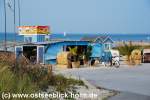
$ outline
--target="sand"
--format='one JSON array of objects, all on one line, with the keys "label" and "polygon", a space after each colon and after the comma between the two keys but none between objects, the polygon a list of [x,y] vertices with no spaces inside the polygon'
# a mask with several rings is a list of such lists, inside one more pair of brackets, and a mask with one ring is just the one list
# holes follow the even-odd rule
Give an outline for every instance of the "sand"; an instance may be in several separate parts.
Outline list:
[{"label": "sand", "polygon": [[[6,43],[7,51],[9,51],[14,52],[15,48],[14,49],[15,45],[20,45],[24,43],[22,42],[18,42],[14,43],[16,42],[7,41]],[[0,51],[4,51],[5,49],[5,43],[4,42],[0,42]]]}]

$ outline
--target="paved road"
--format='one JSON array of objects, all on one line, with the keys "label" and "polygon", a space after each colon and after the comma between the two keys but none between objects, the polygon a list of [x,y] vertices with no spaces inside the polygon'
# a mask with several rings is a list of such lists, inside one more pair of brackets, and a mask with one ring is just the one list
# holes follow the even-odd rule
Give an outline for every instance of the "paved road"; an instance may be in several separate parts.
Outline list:
[{"label": "paved road", "polygon": [[[121,91],[129,93],[137,94],[145,96],[150,96],[150,64],[143,64],[140,66],[133,67],[125,66],[126,65],[119,67],[121,68],[107,68],[101,67],[93,68],[89,68],[71,69],[60,71],[62,72],[60,73],[73,75],[85,78],[87,80],[93,84],[97,86],[98,86],[110,89]],[[114,100],[113,98],[112,100]]]},{"label": "paved road", "polygon": [[121,92],[121,93],[117,95],[110,98],[108,99],[111,100],[150,100],[150,96],[142,95],[128,92]]}]

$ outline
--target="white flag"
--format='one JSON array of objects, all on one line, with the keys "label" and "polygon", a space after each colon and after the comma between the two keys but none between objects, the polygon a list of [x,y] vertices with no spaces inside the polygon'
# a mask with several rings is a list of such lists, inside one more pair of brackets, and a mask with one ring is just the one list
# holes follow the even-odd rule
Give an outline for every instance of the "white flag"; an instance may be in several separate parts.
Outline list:
[{"label": "white flag", "polygon": [[65,37],[67,35],[65,31],[64,34]]},{"label": "white flag", "polygon": [[[12,0],[7,0],[6,3],[10,10],[13,11],[14,11],[12,4]],[[14,1],[14,3],[15,3],[15,2]]]}]

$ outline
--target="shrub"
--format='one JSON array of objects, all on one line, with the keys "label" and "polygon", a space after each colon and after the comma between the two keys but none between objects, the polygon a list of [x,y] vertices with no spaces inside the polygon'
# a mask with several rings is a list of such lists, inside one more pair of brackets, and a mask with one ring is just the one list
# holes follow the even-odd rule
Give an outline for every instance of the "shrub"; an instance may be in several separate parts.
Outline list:
[{"label": "shrub", "polygon": [[53,75],[49,81],[49,84],[55,87],[57,91],[62,92],[72,91],[72,90],[76,84],[77,85],[84,86],[84,82],[80,80],[76,80],[71,78],[65,78],[64,76],[60,75],[55,75],[54,77]]},{"label": "shrub", "polygon": [[126,56],[127,58],[127,62],[126,63],[130,65],[134,64],[133,63],[133,60],[131,58],[131,54],[133,50],[138,49],[142,49],[142,47],[137,45],[128,44],[124,43],[124,44],[125,45],[115,48],[119,50],[120,54]]},{"label": "shrub", "polygon": [[[26,74],[23,75],[23,77],[19,77],[12,72],[9,68],[8,66],[4,66],[0,65],[0,81],[1,79],[0,84],[0,95],[2,92],[17,93],[34,93],[38,91],[39,91],[39,89],[36,84],[32,83],[28,75]],[[29,99],[24,99],[27,100],[31,100]],[[0,99],[2,99],[1,96]],[[23,98],[22,100],[24,100]]]},{"label": "shrub", "polygon": [[13,53],[9,52],[2,52],[1,50],[0,55],[0,62],[8,65],[14,66],[15,62],[15,55]]},{"label": "shrub", "polygon": [[130,45],[124,43],[124,45],[117,48],[123,56],[124,55],[130,56],[132,51],[135,49],[139,49],[141,47],[139,46],[134,45],[130,44]]},{"label": "shrub", "polygon": [[[74,87],[76,85],[84,85],[83,81],[69,78],[65,78],[64,76],[60,75],[53,75],[52,70],[52,66],[48,65],[44,66],[39,64],[31,64],[24,58],[20,58],[18,61],[14,60],[11,62],[9,62],[8,58],[10,57],[7,55],[2,55],[5,56],[5,59],[0,59],[0,93],[7,91],[14,93],[35,93],[39,91],[47,91],[49,85],[50,86],[54,87],[55,90],[61,92],[66,92],[70,91],[75,92]],[[26,100],[28,100],[27,98]],[[3,61],[5,62],[2,62]]]}]

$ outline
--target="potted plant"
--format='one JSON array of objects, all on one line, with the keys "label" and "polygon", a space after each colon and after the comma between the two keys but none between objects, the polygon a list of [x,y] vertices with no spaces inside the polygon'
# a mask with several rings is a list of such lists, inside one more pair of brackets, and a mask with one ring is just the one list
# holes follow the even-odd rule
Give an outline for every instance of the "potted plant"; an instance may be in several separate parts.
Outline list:
[{"label": "potted plant", "polygon": [[87,51],[85,53],[85,57],[84,62],[86,63],[87,61],[88,63],[92,54],[92,46],[90,44],[87,48]]},{"label": "potted plant", "polygon": [[138,49],[140,47],[138,46],[132,45],[131,43],[129,44],[123,43],[123,46],[118,47],[119,52],[123,55],[124,55],[125,60],[125,64],[126,63],[129,65],[133,65],[133,60],[131,56],[131,54],[134,49]]},{"label": "potted plant", "polygon": [[71,60],[72,64],[72,68],[79,68],[80,64],[77,53],[77,48],[78,50],[77,46],[73,48],[69,47],[69,51],[70,51],[72,55]]}]

